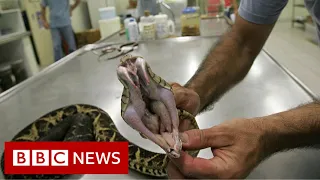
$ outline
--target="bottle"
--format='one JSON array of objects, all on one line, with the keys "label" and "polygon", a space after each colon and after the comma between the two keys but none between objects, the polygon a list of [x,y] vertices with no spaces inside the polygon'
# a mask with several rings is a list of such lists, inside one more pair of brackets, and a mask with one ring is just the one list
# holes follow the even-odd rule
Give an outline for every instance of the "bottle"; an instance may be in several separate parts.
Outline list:
[{"label": "bottle", "polygon": [[129,40],[129,36],[128,25],[130,21],[130,19],[134,19],[131,14],[128,14],[126,17],[125,21],[124,19],[124,24],[125,32],[127,40]]},{"label": "bottle", "polygon": [[200,34],[200,18],[199,14],[196,13],[196,9],[191,7],[188,7],[183,10],[183,13],[181,17],[181,28],[182,26],[181,35],[184,36],[199,36]]},{"label": "bottle", "polygon": [[139,31],[137,22],[133,19],[130,19],[130,22],[128,24],[129,40],[132,41],[138,41],[139,39]]},{"label": "bottle", "polygon": [[141,34],[141,38],[144,40],[155,40],[156,38],[156,32],[155,17],[149,14],[151,13],[147,10],[144,13],[144,17],[143,15],[140,19],[139,27]]},{"label": "bottle", "polygon": [[166,15],[164,14],[159,14],[155,16],[156,28],[157,38],[160,39],[167,38],[169,36],[168,31],[168,24],[167,19],[168,19]]},{"label": "bottle", "polygon": [[166,38],[175,33],[175,29],[173,21],[168,19],[168,16],[165,14],[163,14],[159,13],[159,14],[155,16],[156,30],[157,38],[160,39]]}]

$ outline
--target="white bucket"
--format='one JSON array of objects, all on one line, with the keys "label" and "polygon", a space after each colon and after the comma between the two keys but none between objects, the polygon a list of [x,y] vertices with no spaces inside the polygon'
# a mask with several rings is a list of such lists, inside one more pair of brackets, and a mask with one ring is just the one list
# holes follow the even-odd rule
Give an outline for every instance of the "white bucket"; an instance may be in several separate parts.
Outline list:
[{"label": "white bucket", "polygon": [[99,8],[100,18],[100,20],[104,20],[111,19],[116,17],[116,11],[115,7],[105,7],[103,8]]}]

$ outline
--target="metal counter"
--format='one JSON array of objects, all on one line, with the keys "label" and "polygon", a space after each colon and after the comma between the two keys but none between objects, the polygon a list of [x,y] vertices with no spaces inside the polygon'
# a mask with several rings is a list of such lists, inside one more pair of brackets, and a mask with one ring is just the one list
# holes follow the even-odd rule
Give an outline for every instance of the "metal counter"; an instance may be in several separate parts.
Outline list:
[{"label": "metal counter", "polygon": [[[2,95],[0,101],[1,127],[0,125],[1,139],[0,147],[2,154],[4,142],[9,140],[20,130],[33,121],[49,111],[68,105],[78,103],[92,104],[101,108],[110,114],[122,135],[138,145],[155,152],[163,152],[159,147],[147,140],[143,139],[124,122],[120,115],[120,100],[123,86],[117,79],[116,68],[120,60],[98,61],[96,55],[91,52],[84,52],[79,50],[60,61],[52,65],[30,79]],[[256,60],[248,75],[243,81],[228,92],[215,104],[214,109],[197,117],[200,128],[207,128],[235,118],[248,118],[267,115],[286,110],[311,100],[310,96],[262,50]],[[182,37],[141,43],[138,48],[133,54],[143,56],[148,61],[154,72],[170,82],[174,81],[183,84],[195,73],[200,62],[204,59],[210,48],[216,42],[218,37]],[[320,152],[315,150],[296,150],[275,155],[261,164],[250,174],[249,178],[320,178]],[[132,171],[127,175],[84,175],[82,179],[103,179],[107,178],[118,179],[133,179],[150,178]],[[199,157],[212,157],[208,148],[200,152]]]}]

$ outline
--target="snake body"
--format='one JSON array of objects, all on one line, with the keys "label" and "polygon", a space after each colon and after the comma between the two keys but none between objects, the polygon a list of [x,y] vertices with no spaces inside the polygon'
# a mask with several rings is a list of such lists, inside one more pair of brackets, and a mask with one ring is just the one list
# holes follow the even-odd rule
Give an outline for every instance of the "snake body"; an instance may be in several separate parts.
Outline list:
[{"label": "snake body", "polygon": [[[169,159],[165,153],[157,153],[146,150],[131,142],[121,135],[108,113],[96,106],[85,104],[73,104],[52,111],[40,117],[16,134],[11,141],[19,142],[20,141],[27,141],[31,142],[38,141],[76,141],[117,142],[129,142],[129,168],[143,174],[159,178],[168,176],[166,169]],[[6,179],[59,179],[67,177],[68,175],[61,174],[57,175],[40,174],[36,175],[22,175],[18,174],[14,175],[8,175],[4,174],[4,152],[1,159],[1,169]],[[179,120],[189,120],[190,124],[189,129],[197,129],[199,128],[193,115],[192,115],[186,111],[178,109]],[[148,72],[154,80],[164,87],[172,90],[171,86],[164,80],[151,71],[151,69],[148,65]],[[125,109],[130,95],[124,85],[124,88],[121,100],[121,115]],[[193,156],[197,156],[199,151],[188,152]]]}]

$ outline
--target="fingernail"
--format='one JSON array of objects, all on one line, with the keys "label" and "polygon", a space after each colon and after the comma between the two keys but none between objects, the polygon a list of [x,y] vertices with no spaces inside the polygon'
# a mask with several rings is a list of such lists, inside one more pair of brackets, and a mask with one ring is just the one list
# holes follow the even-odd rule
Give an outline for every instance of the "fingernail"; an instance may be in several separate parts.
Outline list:
[{"label": "fingernail", "polygon": [[186,133],[182,133],[180,134],[180,138],[182,142],[183,143],[188,143],[188,135]]}]

